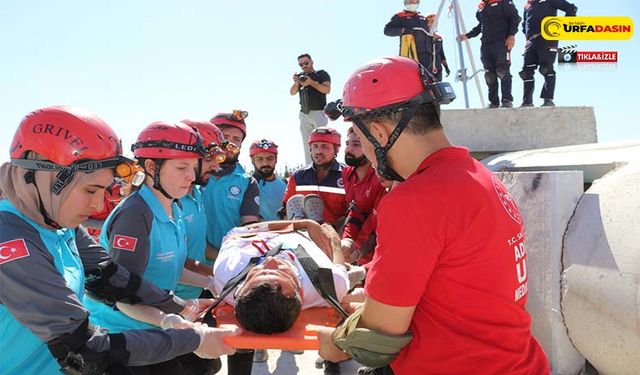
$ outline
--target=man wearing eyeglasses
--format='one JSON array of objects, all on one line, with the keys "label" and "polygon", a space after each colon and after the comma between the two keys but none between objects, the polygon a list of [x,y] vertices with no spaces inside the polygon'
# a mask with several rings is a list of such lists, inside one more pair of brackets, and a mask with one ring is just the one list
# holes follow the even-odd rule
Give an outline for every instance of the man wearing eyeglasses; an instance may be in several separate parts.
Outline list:
[{"label": "man wearing eyeglasses", "polygon": [[300,127],[306,164],[311,164],[311,155],[306,143],[312,131],[316,128],[326,126],[328,121],[323,112],[324,107],[326,104],[326,95],[330,93],[331,87],[330,76],[325,70],[314,70],[313,61],[310,55],[306,53],[298,56],[298,64],[303,72],[293,74],[293,84],[290,89],[290,94],[293,95],[299,94],[301,108],[299,113]]}]

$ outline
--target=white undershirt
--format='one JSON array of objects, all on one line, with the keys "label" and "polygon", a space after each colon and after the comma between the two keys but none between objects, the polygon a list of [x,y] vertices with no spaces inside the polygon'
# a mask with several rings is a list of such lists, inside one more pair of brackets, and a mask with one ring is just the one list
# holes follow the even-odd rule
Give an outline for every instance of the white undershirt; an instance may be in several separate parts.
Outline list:
[{"label": "white undershirt", "polygon": [[[304,271],[293,251],[285,249],[294,249],[301,245],[320,267],[332,269],[336,295],[339,301],[346,295],[349,284],[348,275],[344,266],[334,264],[318,246],[308,238],[305,231],[299,231],[288,233],[261,232],[251,233],[246,227],[235,227],[223,239],[220,251],[214,265],[215,290],[220,293],[226,283],[243,270],[252,257],[261,256],[274,247],[282,243],[284,249],[277,256],[293,262],[299,275],[304,295],[302,303],[302,309],[329,305],[319,294]],[[235,305],[234,292],[230,292],[224,300],[226,304]]]}]

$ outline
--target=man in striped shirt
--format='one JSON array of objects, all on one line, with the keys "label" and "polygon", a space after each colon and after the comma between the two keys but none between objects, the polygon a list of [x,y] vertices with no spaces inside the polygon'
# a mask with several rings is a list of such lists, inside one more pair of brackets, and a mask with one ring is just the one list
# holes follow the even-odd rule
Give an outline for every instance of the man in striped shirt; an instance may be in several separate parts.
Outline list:
[{"label": "man in striped shirt", "polygon": [[321,127],[314,130],[309,137],[308,142],[312,158],[312,163],[294,172],[289,179],[286,191],[283,200],[283,209],[279,210],[283,213],[288,200],[295,194],[307,195],[314,194],[319,196],[324,203],[323,216],[323,221],[337,227],[341,226],[347,213],[347,207],[342,171],[345,165],[336,160],[341,141],[341,136],[336,130],[329,127]]}]

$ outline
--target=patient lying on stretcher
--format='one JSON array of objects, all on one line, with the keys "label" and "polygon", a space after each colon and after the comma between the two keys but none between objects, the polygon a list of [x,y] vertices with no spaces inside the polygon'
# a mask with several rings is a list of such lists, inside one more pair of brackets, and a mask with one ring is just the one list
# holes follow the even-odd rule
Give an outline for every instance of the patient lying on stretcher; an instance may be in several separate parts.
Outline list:
[{"label": "patient lying on stretcher", "polygon": [[[218,293],[231,286],[230,281],[244,271],[248,271],[246,278],[241,282],[225,297],[224,302],[235,307],[235,316],[242,327],[252,332],[269,334],[287,331],[294,323],[301,310],[312,307],[331,306],[320,294],[312,282],[300,260],[306,257],[313,259],[318,268],[324,268],[326,273],[332,276],[324,279],[325,283],[333,284],[333,293],[338,302],[346,295],[350,285],[364,279],[364,270],[358,267],[348,272],[342,254],[339,236],[330,225],[322,225],[310,220],[267,222],[245,227],[238,227],[231,230],[223,240],[219,254],[214,265],[215,288]],[[252,262],[257,264],[251,268],[247,266]]]}]

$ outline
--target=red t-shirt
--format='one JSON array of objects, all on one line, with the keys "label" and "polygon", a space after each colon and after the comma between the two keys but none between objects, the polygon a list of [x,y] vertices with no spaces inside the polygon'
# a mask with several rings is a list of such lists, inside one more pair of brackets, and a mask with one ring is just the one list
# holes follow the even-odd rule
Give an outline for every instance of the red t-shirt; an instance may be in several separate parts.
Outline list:
[{"label": "red t-shirt", "polygon": [[386,191],[378,179],[373,168],[370,165],[365,176],[359,182],[355,167],[349,166],[344,168],[342,174],[345,190],[345,196],[349,209],[345,226],[343,231],[342,238],[348,238],[353,239],[356,243],[358,249],[375,229],[375,218],[373,214],[374,207]]},{"label": "red t-shirt", "polygon": [[377,228],[378,244],[365,284],[367,295],[379,302],[394,306],[416,306],[410,327],[414,339],[391,364],[396,375],[435,374],[532,374],[550,374],[547,357],[530,331],[530,317],[525,308],[527,286],[525,236],[520,212],[502,183],[463,148],[449,147],[436,152],[425,159],[415,173],[385,196],[380,203]]}]

